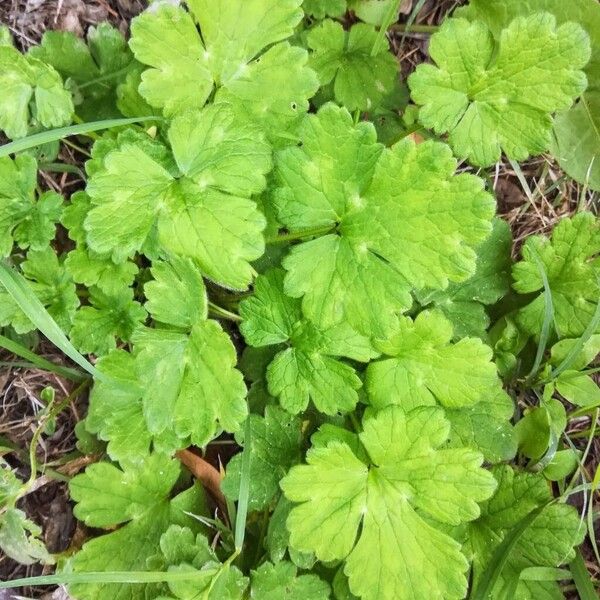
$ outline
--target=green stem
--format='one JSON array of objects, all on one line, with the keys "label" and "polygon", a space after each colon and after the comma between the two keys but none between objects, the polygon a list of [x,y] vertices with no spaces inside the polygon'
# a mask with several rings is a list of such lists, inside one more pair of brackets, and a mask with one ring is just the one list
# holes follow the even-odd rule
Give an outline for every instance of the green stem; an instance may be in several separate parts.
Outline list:
[{"label": "green stem", "polygon": [[241,322],[241,318],[240,316],[217,305],[209,301],[208,305],[209,307],[209,311],[213,313],[214,315],[224,319],[229,320],[235,322]]},{"label": "green stem", "polygon": [[30,475],[29,481],[25,485],[25,490],[33,485],[38,471],[36,451],[39,439],[43,432],[46,423],[54,418],[74,399],[90,384],[90,379],[86,379],[74,390],[65,397],[62,401],[51,408],[42,418],[32,438],[29,449]]},{"label": "green stem", "polygon": [[267,239],[265,243],[270,244],[284,243],[291,241],[300,240],[309,237],[314,237],[326,234],[335,230],[335,225],[329,225],[327,226],[315,227],[282,234]]}]

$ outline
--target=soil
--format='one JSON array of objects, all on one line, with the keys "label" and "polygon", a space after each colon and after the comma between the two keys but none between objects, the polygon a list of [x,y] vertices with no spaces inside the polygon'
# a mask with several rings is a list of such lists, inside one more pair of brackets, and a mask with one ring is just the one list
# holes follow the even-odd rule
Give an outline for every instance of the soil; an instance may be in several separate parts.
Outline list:
[{"label": "soil", "polygon": [[[593,209],[594,196],[566,177],[551,157],[539,157],[521,165],[521,173],[516,173],[510,164],[499,164],[493,179],[501,216],[511,224],[515,240],[514,252],[516,257],[523,240],[530,234],[548,232],[562,216],[573,213],[579,207]],[[9,27],[19,48],[25,50],[38,42],[46,29],[63,29],[82,36],[90,26],[108,20],[126,34],[132,18],[146,7],[146,0],[0,0],[0,23]],[[39,393],[47,386],[52,386],[63,399],[73,390],[73,384],[46,372],[20,367],[13,356],[0,351],[0,388],[0,446],[15,448],[5,457],[21,478],[29,478],[28,449],[44,408]],[[44,540],[53,553],[80,546],[87,532],[74,518],[65,483],[39,475],[39,489],[24,498],[19,506],[35,522],[42,527]],[[37,449],[38,463],[59,473],[73,475],[95,458],[76,454],[74,428],[85,414],[87,398],[85,393],[74,399],[57,418],[53,431],[41,436]],[[390,41],[406,76],[421,62],[427,59],[428,34],[392,32]],[[426,0],[414,23],[421,25],[437,25],[445,15],[466,0]],[[43,587],[0,592],[0,600],[24,597],[48,600],[69,600],[63,588]],[[9,559],[0,552],[0,579],[11,579],[49,573],[50,569],[37,566],[25,567]],[[81,183],[75,176],[60,176],[54,180],[44,175],[46,184],[58,191],[72,192]],[[586,468],[593,474],[600,464],[600,440],[596,439],[590,446]],[[585,449],[586,439],[576,439],[576,433],[590,427],[590,418],[583,418],[571,424],[570,434],[579,448]],[[47,342],[40,342],[35,351],[50,360],[64,363],[64,359]],[[594,563],[594,555],[588,541],[582,548],[591,574],[600,578],[600,565]],[[401,20],[405,22],[417,0],[403,0]],[[63,161],[81,165],[82,157],[67,149]],[[574,497],[573,503],[581,508],[586,499]],[[216,466],[223,456],[208,457]]]}]

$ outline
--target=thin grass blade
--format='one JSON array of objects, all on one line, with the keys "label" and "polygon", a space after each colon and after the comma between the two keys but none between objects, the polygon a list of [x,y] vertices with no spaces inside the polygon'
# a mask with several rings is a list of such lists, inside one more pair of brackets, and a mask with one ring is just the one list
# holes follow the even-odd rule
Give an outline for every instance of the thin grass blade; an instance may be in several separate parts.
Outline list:
[{"label": "thin grass blade", "polygon": [[97,379],[106,380],[105,376],[100,372],[84,357],[78,352],[33,292],[22,275],[4,263],[0,263],[0,283],[38,330],[74,362]]},{"label": "thin grass blade", "polygon": [[598,600],[598,593],[596,590],[590,574],[586,566],[580,551],[581,550],[577,549],[575,558],[569,565],[573,579],[579,595],[580,600]]},{"label": "thin grass blade", "polygon": [[251,454],[251,435],[250,420],[248,417],[245,422],[244,439],[244,447],[242,455],[239,495],[237,513],[235,523],[235,548],[238,553],[242,551],[245,535],[246,521],[248,510],[250,478]]},{"label": "thin grass blade", "polygon": [[38,355],[19,343],[0,334],[0,346],[13,354],[22,358],[29,362],[33,366],[45,371],[51,372],[70,380],[78,382],[86,378],[86,375],[74,369],[58,365]]},{"label": "thin grass blade", "polygon": [[121,572],[96,572],[64,573],[53,575],[24,578],[0,582],[0,589],[8,589],[26,586],[51,585],[93,584],[102,583],[107,584],[114,583],[137,584],[206,580],[208,575],[215,575],[219,572],[217,568],[203,571],[177,571],[161,572],[151,571],[145,572],[141,571]]},{"label": "thin grass blade", "polygon": [[395,19],[399,10],[401,0],[390,0],[389,6],[372,48],[371,52],[371,56],[374,56],[379,53],[383,46],[388,29]]},{"label": "thin grass blade", "polygon": [[400,42],[399,47],[402,48],[407,34],[410,29],[415,21],[419,13],[427,0],[418,0],[411,13],[407,21],[406,25],[405,30],[402,35]]},{"label": "thin grass blade", "polygon": [[145,121],[156,121],[161,119],[157,117],[138,117],[130,118],[112,119],[80,124],[46,131],[28,136],[1,146],[0,147],[0,157],[3,157],[51,142],[61,140],[64,138],[75,135],[82,135],[93,132],[137,123]]},{"label": "thin grass blade", "polygon": [[538,372],[540,368],[548,342],[550,333],[550,328],[554,320],[554,311],[552,295],[546,271],[542,262],[536,252],[532,249],[532,254],[537,266],[543,283],[544,291],[544,317],[534,364],[526,380],[529,384]]}]

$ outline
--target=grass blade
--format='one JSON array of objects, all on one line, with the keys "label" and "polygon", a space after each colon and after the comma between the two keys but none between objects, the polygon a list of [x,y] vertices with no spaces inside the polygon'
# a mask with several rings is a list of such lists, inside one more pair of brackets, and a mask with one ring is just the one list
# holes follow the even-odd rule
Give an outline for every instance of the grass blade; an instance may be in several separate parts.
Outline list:
[{"label": "grass blade", "polygon": [[388,29],[393,22],[397,17],[401,0],[391,0],[386,14],[379,30],[371,51],[371,56],[374,56],[379,53],[382,48]]},{"label": "grass blade", "polygon": [[86,134],[92,132],[128,125],[151,120],[153,121],[162,120],[158,117],[138,117],[134,118],[128,118],[112,119],[80,124],[51,130],[31,135],[25,138],[14,141],[4,145],[0,146],[0,157],[3,157],[51,142],[59,140],[69,136]]},{"label": "grass blade", "polygon": [[543,284],[545,294],[544,295],[545,304],[544,305],[544,318],[541,329],[539,342],[533,367],[526,380],[527,383],[530,383],[537,373],[541,365],[548,342],[551,324],[554,320],[554,311],[552,295],[546,271],[542,262],[536,252],[532,248],[532,255],[537,265]]},{"label": "grass blade", "polygon": [[97,379],[106,380],[105,376],[101,373],[84,357],[77,351],[31,289],[22,275],[6,264],[0,262],[0,283],[38,330],[74,362]]},{"label": "grass blade", "polygon": [[137,584],[205,580],[208,575],[214,576],[219,569],[200,571],[172,571],[166,572],[150,571],[146,572],[140,571],[122,572],[118,571],[110,572],[94,572],[64,573],[53,575],[24,578],[0,582],[0,589],[8,589],[26,586],[73,584],[93,584],[102,583],[107,584],[114,583]]},{"label": "grass blade", "polygon": [[78,382],[83,380],[86,376],[75,369],[61,366],[54,363],[41,357],[24,346],[19,343],[0,334],[0,346],[13,354],[22,358],[30,362],[34,366],[45,371],[51,372],[70,380]]},{"label": "grass blade", "polygon": [[405,29],[400,40],[399,47],[402,48],[408,32],[413,25],[419,13],[425,4],[426,0],[418,0],[411,13],[406,23]]},{"label": "grass blade", "polygon": [[598,593],[597,593],[589,572],[585,565],[583,558],[579,549],[577,549],[575,559],[569,564],[573,579],[579,595],[580,600],[598,600]]},{"label": "grass blade", "polygon": [[473,590],[469,597],[469,600],[489,600],[489,599],[501,573],[504,568],[509,557],[516,544],[527,529],[539,515],[552,501],[541,506],[527,514],[507,535],[495,551],[489,563],[483,573],[481,574],[479,586]]},{"label": "grass blade", "polygon": [[235,523],[235,546],[237,553],[241,552],[244,541],[249,498],[250,475],[251,457],[251,436],[250,419],[248,416],[246,419],[244,434],[244,447],[242,457],[239,494],[237,513]]}]

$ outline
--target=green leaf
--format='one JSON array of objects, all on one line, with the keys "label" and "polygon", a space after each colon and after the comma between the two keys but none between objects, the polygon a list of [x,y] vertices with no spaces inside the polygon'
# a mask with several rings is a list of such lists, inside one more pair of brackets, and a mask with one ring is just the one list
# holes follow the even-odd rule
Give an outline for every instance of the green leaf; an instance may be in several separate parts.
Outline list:
[{"label": "green leaf", "polygon": [[[224,100],[235,105],[236,112],[246,114],[263,126],[270,139],[276,139],[289,130],[308,109],[308,99],[315,93],[318,86],[314,73],[306,68],[307,53],[282,41],[291,36],[302,17],[301,0],[251,0],[235,6],[224,0],[191,0],[187,3],[190,13],[179,7],[161,4],[133,20],[130,45],[137,59],[152,68],[143,73],[140,92],[152,106],[163,108],[166,116],[171,117],[186,110],[202,108],[216,86],[216,101]],[[196,28],[195,21],[202,27],[202,38]],[[263,89],[270,89],[270,94],[264,94]]]},{"label": "green leaf", "polygon": [[44,250],[56,234],[55,224],[61,219],[63,198],[54,192],[47,192],[36,197],[37,173],[37,164],[35,159],[28,155],[20,155],[14,160],[8,157],[0,158],[0,256],[5,257],[11,254],[15,240],[22,249],[30,247],[34,250]]},{"label": "green leaf", "polygon": [[[558,160],[561,167],[572,178],[596,191],[600,191],[600,91],[590,91],[583,95],[578,103],[571,110],[558,114],[555,120],[554,129],[555,136],[552,146],[552,153]],[[599,73],[597,87],[600,88],[600,75]]]},{"label": "green leaf", "polygon": [[551,481],[562,481],[575,471],[580,462],[580,456],[578,452],[570,449],[560,450],[556,452],[552,459],[543,470],[543,474],[545,478]]},{"label": "green leaf", "polygon": [[[201,534],[195,535],[189,528],[172,525],[162,536],[160,542],[160,548],[168,568],[169,572],[197,572],[198,577],[185,581],[177,581],[169,582],[169,588],[174,597],[183,600],[197,600],[199,596],[206,600],[241,600],[242,594],[248,585],[248,581],[237,568],[226,565],[222,565],[205,536]],[[166,596],[160,599],[167,600]]]},{"label": "green leaf", "polygon": [[600,405],[600,389],[592,377],[574,370],[566,370],[559,375],[556,381],[556,389],[563,397],[573,404],[581,407],[594,406]]},{"label": "green leaf", "polygon": [[284,295],[284,270],[274,269],[258,277],[255,284],[254,295],[240,303],[240,314],[243,320],[240,328],[248,344],[259,346],[285,343],[288,347],[277,353],[267,368],[267,379],[269,392],[279,399],[284,408],[294,414],[306,409],[311,399],[317,409],[328,414],[351,411],[358,401],[357,391],[363,384],[352,367],[337,358],[345,357],[364,362],[377,354],[372,349],[368,339],[358,334],[344,323],[322,330],[303,318],[300,300]]},{"label": "green leaf", "polygon": [[457,409],[446,410],[446,416],[451,424],[451,430],[450,445],[455,446],[468,446],[480,451],[488,462],[495,463],[511,460],[515,456],[517,449],[517,441],[513,427],[510,422],[515,412],[515,405],[511,397],[505,392],[498,388],[495,394],[491,388],[483,400],[474,405]]},{"label": "green leaf", "polygon": [[152,264],[151,272],[154,279],[145,284],[144,289],[147,300],[145,307],[155,320],[161,323],[175,326],[189,331],[194,324],[206,320],[208,313],[208,302],[205,286],[200,272],[190,259],[173,256],[167,261],[157,261]]},{"label": "green leaf", "polygon": [[573,22],[557,26],[555,16],[542,12],[515,19],[501,33],[496,47],[492,34],[484,23],[477,21],[470,23],[464,19],[448,19],[431,39],[430,54],[437,66],[421,64],[409,79],[413,101],[422,106],[419,121],[439,134],[449,132],[449,140],[456,154],[479,166],[488,166],[499,160],[502,150],[510,159],[524,160],[530,155],[543,153],[551,145],[552,113],[566,109],[586,89],[587,79],[582,70],[590,58],[590,41],[584,29]]},{"label": "green leaf", "polygon": [[[360,438],[369,455],[369,466],[358,459],[346,443],[332,441],[325,447],[315,447],[308,452],[306,465],[293,467],[281,483],[285,496],[300,505],[293,508],[287,522],[292,547],[305,551],[314,551],[321,561],[345,559],[344,572],[348,575],[350,591],[367,600],[400,600],[421,597],[463,598],[467,587],[465,575],[468,564],[457,543],[435,526],[435,522],[457,525],[479,517],[478,501],[486,500],[493,492],[495,486],[492,475],[480,468],[482,455],[468,449],[439,449],[448,438],[449,426],[440,408],[425,407],[406,412],[401,407],[389,407],[365,422]],[[361,532],[356,542],[359,525]]]},{"label": "green leaf", "polygon": [[[21,270],[32,291],[63,331],[69,331],[76,311],[79,305],[74,283],[51,247],[39,251],[31,250],[27,253],[27,258],[21,265]],[[0,326],[12,325],[18,333],[26,333],[35,329],[36,325],[26,315],[7,290],[0,289]]]},{"label": "green leaf", "polygon": [[264,175],[271,168],[270,149],[254,126],[238,121],[226,106],[216,104],[196,113],[180,116],[172,122],[169,137],[178,172],[174,174],[156,160],[156,144],[134,144],[124,141],[104,156],[103,167],[93,173],[87,188],[93,206],[86,219],[87,242],[92,250],[99,253],[111,253],[114,261],[120,262],[142,248],[157,227],[159,244],[164,251],[192,258],[206,275],[220,283],[236,289],[244,289],[252,279],[253,270],[249,262],[259,257],[265,248],[261,232],[266,222],[249,196],[260,191],[265,186]]},{"label": "green leaf", "polygon": [[116,350],[100,358],[97,364],[98,370],[106,376],[104,380],[96,382],[90,394],[88,414],[85,423],[87,431],[95,434],[102,440],[108,442],[107,451],[112,459],[121,461],[128,460],[132,461],[146,456],[150,449],[151,442],[156,441],[148,430],[143,413],[142,398],[144,386],[137,376],[134,356],[123,350]]},{"label": "green leaf", "polygon": [[118,294],[107,294],[98,288],[91,287],[89,300],[91,306],[83,306],[76,313],[70,334],[72,342],[79,351],[86,354],[104,355],[116,347],[116,339],[126,342],[130,341],[134,331],[146,318],[146,312],[140,304],[133,300],[133,289],[125,288]]},{"label": "green leaf", "polygon": [[451,323],[438,311],[423,311],[413,320],[407,317],[400,318],[399,327],[388,339],[375,341],[375,347],[388,357],[370,364],[366,373],[366,384],[370,403],[378,409],[391,404],[398,404],[408,409],[424,405],[441,404],[444,408],[454,409],[473,405],[484,400],[495,390],[499,390],[501,385],[492,358],[492,350],[476,338],[464,338],[456,343],[450,343],[453,336]]},{"label": "green leaf", "polygon": [[484,305],[493,305],[509,291],[511,279],[510,275],[512,240],[509,224],[499,218],[495,218],[491,235],[477,248],[477,263],[474,275],[463,283],[451,283],[446,290],[433,292],[422,291],[418,293],[417,298],[422,305],[432,305],[442,312],[453,323],[454,334],[457,339],[464,337],[480,337],[485,340],[490,321]]},{"label": "green leaf", "polygon": [[187,4],[202,29],[202,37],[206,44],[209,56],[207,60],[216,82],[226,82],[237,77],[239,70],[266,47],[290,37],[303,16],[300,6],[303,0],[249,0],[239,5],[234,5],[226,0],[189,0]]},{"label": "green leaf", "polygon": [[581,344],[581,339],[562,339],[551,347],[549,363],[556,368],[564,363],[568,357],[572,357],[566,365],[568,369],[578,370],[582,370],[594,360],[600,352],[600,335],[592,335]]},{"label": "green leaf", "polygon": [[497,548],[513,531],[521,521],[536,509],[541,509],[516,540],[500,574],[488,597],[493,600],[505,598],[506,590],[514,586],[514,598],[529,600],[563,598],[557,582],[550,581],[520,580],[522,570],[532,567],[557,567],[570,561],[574,557],[573,547],[583,541],[584,529],[575,508],[565,504],[548,504],[552,498],[550,490],[543,476],[516,472],[509,466],[496,467],[493,472],[499,484],[494,496],[482,506],[481,517],[468,526],[468,543],[466,547],[473,558],[474,588],[484,581],[480,579]]},{"label": "green leaf", "polygon": [[[376,144],[374,128],[365,122],[354,126],[349,112],[329,104],[304,121],[301,147],[287,148],[276,155],[276,173],[280,186],[275,199],[281,223],[293,230],[321,227],[332,230],[330,234],[294,246],[282,264],[288,271],[285,284],[286,294],[303,298],[302,308],[305,315],[320,327],[327,328],[344,321],[363,334],[384,338],[397,322],[397,313],[410,307],[410,287],[443,289],[452,281],[463,281],[474,273],[476,256],[472,247],[484,240],[490,232],[494,203],[477,177],[465,174],[455,175],[456,162],[447,146],[432,141],[417,145],[408,138],[388,150]],[[448,222],[456,224],[449,233]]]},{"label": "green leaf", "polygon": [[519,420],[515,427],[515,433],[517,437],[520,451],[526,456],[534,460],[540,459],[549,447],[551,439],[551,426],[550,415],[544,406],[539,406],[531,409]]},{"label": "green leaf", "polygon": [[328,600],[330,596],[330,586],[314,574],[297,575],[297,567],[288,562],[280,562],[274,565],[267,562],[262,565],[256,570],[252,572],[252,598],[259,600],[279,600],[284,597],[288,600]]},{"label": "green leaf", "polygon": [[327,19],[308,32],[307,43],[311,51],[309,64],[318,74],[321,86],[325,86],[333,82],[333,90],[336,101],[351,111],[358,110],[369,111],[377,107],[386,95],[391,94],[398,75],[399,65],[386,46],[373,55],[372,51],[378,34],[373,26],[362,23],[354,24],[347,33],[340,23]]},{"label": "green leaf", "polygon": [[130,46],[137,60],[151,67],[142,74],[140,93],[152,107],[163,108],[165,116],[171,117],[186,110],[202,108],[213,88],[212,78],[208,69],[204,46],[190,14],[181,8],[167,4],[159,4],[155,10],[146,12],[132,20]]},{"label": "green leaf", "polygon": [[[87,468],[85,473],[72,479],[70,486],[71,497],[76,501],[75,516],[90,526],[112,528],[119,524],[123,524],[119,529],[88,541],[70,563],[74,572],[99,571],[149,571],[148,559],[155,555],[162,535],[172,524],[187,526],[198,532],[198,522],[188,514],[204,515],[206,511],[203,494],[197,485],[170,499],[171,492],[180,474],[179,463],[164,455],[152,454],[137,462],[126,465],[121,469],[107,463],[97,463]],[[161,588],[153,584],[141,585],[95,583],[70,585],[69,592],[82,600],[98,600],[109,597],[124,600],[141,600],[147,596],[157,597]]]},{"label": "green leaf", "polygon": [[114,296],[122,295],[131,285],[138,272],[138,267],[132,260],[117,264],[113,262],[109,255],[96,253],[88,248],[83,244],[78,244],[76,248],[67,254],[64,264],[66,269],[76,283],[83,284],[87,287],[95,286],[104,293]]},{"label": "green leaf", "polygon": [[29,55],[54,68],[67,82],[73,89],[76,99],[78,116],[85,120],[115,117],[120,114],[116,106],[116,88],[125,78],[129,67],[133,66],[133,56],[122,33],[107,22],[89,28],[87,35],[87,43],[70,31],[48,31],[44,33],[40,45],[30,49]]},{"label": "green leaf", "polygon": [[555,15],[558,25],[569,22],[576,22],[586,30],[592,42],[592,57],[585,70],[588,77],[588,90],[573,108],[556,116],[551,150],[563,169],[572,177],[581,183],[589,182],[590,187],[596,190],[600,189],[600,125],[596,116],[600,113],[600,100],[597,92],[600,88],[600,7],[595,0],[573,0],[566,2],[559,0],[503,0],[491,3],[484,0],[472,0],[467,8],[459,9],[466,18],[484,21],[497,39],[503,29],[517,16],[527,16],[535,11],[545,11]]},{"label": "green leaf", "polygon": [[[291,466],[300,461],[300,447],[302,436],[300,419],[275,406],[266,406],[264,418],[257,415],[249,415],[251,432],[250,441],[251,462],[249,479],[250,485],[249,510],[261,510],[269,506],[279,490],[279,481],[287,472]],[[220,488],[231,500],[239,499],[239,492],[242,467],[242,453],[235,456],[227,465],[226,475]],[[238,433],[237,442],[244,446],[244,437]]]},{"label": "green leaf", "polygon": [[41,528],[27,518],[24,512],[15,508],[7,508],[0,517],[0,547],[5,555],[24,565],[30,565],[39,562],[46,564],[53,563],[52,559],[40,537],[42,532]]},{"label": "green leaf", "polygon": [[595,0],[571,0],[567,2],[560,0],[497,0],[493,3],[486,0],[470,0],[468,7],[462,7],[456,10],[455,15],[470,19],[484,21],[497,39],[502,35],[502,31],[517,17],[526,17],[535,12],[544,11],[554,15],[559,25],[569,22],[577,22],[586,30],[592,41],[592,57],[586,68],[591,87],[597,87],[600,83],[600,8]]},{"label": "green leaf", "polygon": [[0,86],[3,92],[0,102],[0,127],[10,139],[26,137],[31,124],[38,124],[46,128],[60,127],[70,124],[74,109],[70,93],[65,89],[60,75],[49,65],[32,57],[23,55],[12,46],[0,45]]},{"label": "green leaf", "polygon": [[189,335],[161,329],[139,329],[133,337],[136,355],[136,370],[141,380],[161,381],[161,386],[147,386],[144,391],[144,413],[148,428],[154,434],[161,434],[167,430],[173,432],[182,440],[188,439],[197,446],[204,446],[222,431],[235,432],[240,428],[247,415],[246,390],[241,373],[235,369],[236,359],[235,349],[230,339],[216,321],[208,320],[195,323]]},{"label": "green leaf", "polygon": [[305,13],[317,19],[323,19],[326,17],[342,17],[347,9],[347,4],[346,0],[303,0],[302,7]]},{"label": "green leaf", "polygon": [[[389,14],[392,6],[397,9],[401,8],[397,0],[349,0],[349,7],[356,15],[360,19],[365,22],[381,28],[384,24],[389,24]],[[398,10],[394,13],[392,12],[391,18],[393,22],[398,20]]]},{"label": "green leaf", "polygon": [[536,253],[542,262],[548,277],[554,309],[554,326],[557,334],[561,337],[576,337],[582,335],[587,325],[593,316],[600,293],[598,278],[600,274],[600,265],[590,259],[600,251],[600,226],[595,216],[589,213],[580,213],[571,218],[564,218],[554,228],[551,239],[541,236],[529,236],[522,249],[523,260],[513,267],[513,287],[519,294],[535,294],[534,299],[517,313],[517,322],[529,335],[538,335],[544,318],[545,294],[539,270],[535,260]]},{"label": "green leaf", "polygon": [[[308,67],[308,53],[303,49],[293,46],[285,41],[272,47],[242,70],[239,77],[231,80],[216,93],[215,101],[230,103],[236,111],[260,126],[271,143],[276,147],[282,147],[296,140],[298,129],[310,107],[309,99],[317,92],[319,85],[316,73]],[[264,94],[265,89],[272,90],[270,94]]]}]

